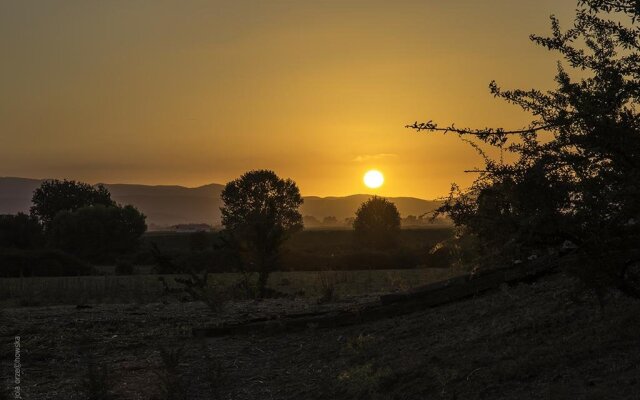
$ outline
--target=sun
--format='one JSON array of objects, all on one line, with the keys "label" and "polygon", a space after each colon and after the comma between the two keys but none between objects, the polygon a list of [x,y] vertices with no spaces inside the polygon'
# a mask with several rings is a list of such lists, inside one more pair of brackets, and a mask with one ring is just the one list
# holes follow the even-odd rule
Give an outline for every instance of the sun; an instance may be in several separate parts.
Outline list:
[{"label": "sun", "polygon": [[382,173],[376,170],[370,170],[365,173],[363,179],[364,183],[367,187],[375,189],[381,187],[384,182],[384,177]]}]

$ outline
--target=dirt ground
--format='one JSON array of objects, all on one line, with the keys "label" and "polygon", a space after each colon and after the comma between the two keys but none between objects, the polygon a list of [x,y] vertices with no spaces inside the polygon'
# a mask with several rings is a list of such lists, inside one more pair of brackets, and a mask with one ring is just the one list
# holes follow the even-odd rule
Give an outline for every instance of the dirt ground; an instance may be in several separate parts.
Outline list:
[{"label": "dirt ground", "polygon": [[602,307],[593,295],[575,290],[576,283],[562,275],[554,275],[532,284],[520,284],[460,302],[371,323],[335,329],[314,329],[293,333],[240,335],[205,339],[191,337],[191,328],[223,321],[239,320],[282,312],[353,306],[372,299],[360,296],[320,307],[311,300],[271,300],[238,302],[217,313],[198,303],[185,303],[134,305],[97,305],[83,310],[72,306],[10,308],[2,311],[0,363],[4,385],[13,387],[16,336],[20,336],[21,391],[23,399],[85,399],[105,388],[115,399],[441,399],[640,399],[640,303],[612,292]]}]

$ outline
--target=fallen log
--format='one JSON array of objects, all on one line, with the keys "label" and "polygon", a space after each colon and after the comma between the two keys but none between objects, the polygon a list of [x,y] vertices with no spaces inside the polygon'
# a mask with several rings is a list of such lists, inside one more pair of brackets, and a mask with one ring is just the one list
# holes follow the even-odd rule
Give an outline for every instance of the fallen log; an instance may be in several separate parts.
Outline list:
[{"label": "fallen log", "polygon": [[427,306],[440,304],[440,294],[446,293],[444,301],[448,298],[454,301],[460,298],[468,297],[493,288],[497,288],[504,283],[514,283],[522,281],[532,280],[556,269],[559,264],[559,259],[552,261],[548,260],[492,269],[483,270],[414,288],[406,292],[383,295],[379,298],[383,305],[414,300],[418,300]]},{"label": "fallen log", "polygon": [[199,337],[214,337],[235,334],[288,332],[308,329],[333,328],[364,323],[411,313],[422,309],[450,303],[474,296],[499,287],[504,284],[530,281],[556,270],[559,265],[559,259],[551,260],[546,259],[513,266],[484,270],[415,288],[407,292],[382,295],[379,300],[361,305],[355,309],[279,315],[272,318],[260,318],[240,322],[193,329],[193,335]]}]

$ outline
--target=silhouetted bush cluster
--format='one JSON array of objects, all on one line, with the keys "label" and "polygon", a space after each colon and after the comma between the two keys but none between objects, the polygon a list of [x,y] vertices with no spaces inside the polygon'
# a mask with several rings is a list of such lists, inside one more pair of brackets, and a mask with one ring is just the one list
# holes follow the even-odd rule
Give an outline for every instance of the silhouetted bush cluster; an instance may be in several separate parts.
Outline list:
[{"label": "silhouetted bush cluster", "polygon": [[[85,183],[72,181],[49,180],[45,182],[33,193],[31,215],[20,213],[16,215],[0,215],[0,267],[6,276],[44,276],[75,275],[89,273],[86,267],[78,258],[88,262],[101,263],[110,263],[125,254],[132,254],[138,247],[139,239],[146,230],[145,216],[132,206],[121,206],[112,201],[108,190],[100,185],[94,187]],[[120,273],[128,273],[124,268],[120,267]]]},{"label": "silhouetted bush cluster", "polygon": [[131,206],[113,206],[107,207],[99,205],[80,208],[75,211],[62,211],[58,213],[51,223],[48,233],[50,243],[53,247],[58,248],[93,262],[111,262],[120,255],[129,253],[138,247],[138,239],[146,230],[144,216]]}]

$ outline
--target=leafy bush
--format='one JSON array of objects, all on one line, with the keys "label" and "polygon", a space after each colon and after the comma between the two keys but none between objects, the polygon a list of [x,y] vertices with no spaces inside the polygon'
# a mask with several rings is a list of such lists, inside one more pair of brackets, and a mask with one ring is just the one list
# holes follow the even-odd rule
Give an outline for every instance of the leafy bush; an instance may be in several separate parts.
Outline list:
[{"label": "leafy bush", "polygon": [[39,219],[47,229],[57,214],[63,211],[74,211],[84,207],[96,205],[101,205],[107,207],[115,206],[115,202],[111,199],[111,195],[107,189],[102,185],[92,186],[86,183],[66,180],[47,180],[42,183],[40,187],[35,190],[32,199],[31,215]]}]

